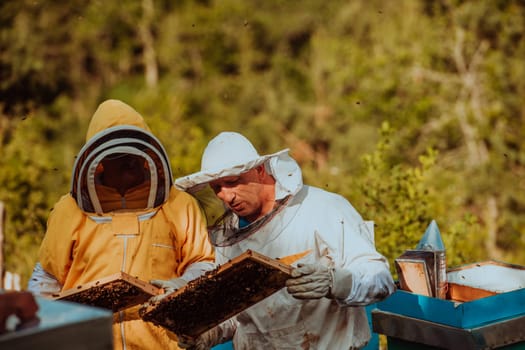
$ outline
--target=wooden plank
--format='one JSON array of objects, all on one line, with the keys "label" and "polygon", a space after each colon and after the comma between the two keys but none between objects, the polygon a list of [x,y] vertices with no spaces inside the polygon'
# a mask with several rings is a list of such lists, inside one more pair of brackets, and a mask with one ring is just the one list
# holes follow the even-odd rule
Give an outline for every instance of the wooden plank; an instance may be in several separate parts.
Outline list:
[{"label": "wooden plank", "polygon": [[101,307],[116,312],[148,301],[151,297],[163,293],[162,289],[123,272],[122,272],[102,278],[96,281],[91,282],[63,291],[55,297],[56,300],[69,301],[91,306]]},{"label": "wooden plank", "polygon": [[437,297],[436,253],[433,251],[411,250],[406,250],[402,255],[394,260],[396,270],[398,274],[401,289],[426,296]]},{"label": "wooden plank", "polygon": [[[429,321],[409,317],[376,309],[371,312],[372,318],[372,327],[374,332],[386,335],[389,340],[393,338],[404,340],[405,345],[419,345],[418,349],[425,349],[425,345],[440,349],[464,349],[469,350],[506,348],[504,349],[517,348],[523,349],[525,342],[525,334],[523,330],[525,326],[525,315],[505,319],[490,323],[486,323],[479,326],[465,329],[445,325]],[[516,344],[516,348],[511,345]]]},{"label": "wooden plank", "polygon": [[371,312],[372,318],[372,330],[376,333],[403,340],[410,343],[419,345],[421,349],[426,349],[425,345],[439,348],[440,349],[476,349],[475,341],[469,331],[463,329],[405,316],[387,312],[376,309]]},{"label": "wooden plank", "polygon": [[145,320],[166,328],[179,336],[193,338],[221,323],[276,292],[285,286],[285,281],[290,277],[292,266],[283,263],[277,259],[273,259],[248,249],[246,252],[189,283],[184,287],[167,296],[161,300],[143,305],[139,311],[140,316]]},{"label": "wooden plank", "polygon": [[433,296],[432,289],[430,285],[430,280],[428,272],[428,268],[425,260],[397,259],[395,261],[395,266],[398,273],[400,288],[403,290],[409,291],[413,293],[429,296]]},{"label": "wooden plank", "polygon": [[478,288],[471,287],[466,285],[462,285],[448,282],[447,299],[459,302],[467,302],[486,297],[492,296],[498,294],[495,292],[486,290]]}]

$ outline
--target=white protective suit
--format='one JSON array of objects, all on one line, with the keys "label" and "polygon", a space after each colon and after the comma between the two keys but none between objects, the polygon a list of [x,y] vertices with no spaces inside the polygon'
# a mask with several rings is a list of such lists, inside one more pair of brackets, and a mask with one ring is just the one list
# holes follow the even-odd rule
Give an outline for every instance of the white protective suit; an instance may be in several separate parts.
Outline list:
[{"label": "white protective suit", "polygon": [[[223,264],[249,249],[274,258],[284,257],[312,249],[311,253],[295,263],[320,264],[339,270],[345,278],[335,282],[346,283],[350,293],[343,299],[337,300],[328,298],[301,300],[292,297],[285,288],[218,326],[222,341],[232,338],[235,350],[270,349],[358,349],[364,347],[370,339],[370,332],[364,306],[382,300],[395,291],[387,260],[376,251],[373,241],[373,233],[353,206],[342,196],[309,186],[303,185],[301,171],[296,162],[284,151],[250,161],[241,166],[230,167],[230,170],[206,171],[205,158],[215,158],[212,141],[205,152],[201,172],[176,180],[176,187],[191,191],[216,178],[237,175],[263,162],[276,181],[276,200],[292,196],[285,206],[274,217],[255,232],[229,244],[216,246],[216,263]],[[220,137],[228,143],[228,138],[236,137],[235,133],[225,134]],[[221,151],[222,144],[218,144],[217,151]]]}]

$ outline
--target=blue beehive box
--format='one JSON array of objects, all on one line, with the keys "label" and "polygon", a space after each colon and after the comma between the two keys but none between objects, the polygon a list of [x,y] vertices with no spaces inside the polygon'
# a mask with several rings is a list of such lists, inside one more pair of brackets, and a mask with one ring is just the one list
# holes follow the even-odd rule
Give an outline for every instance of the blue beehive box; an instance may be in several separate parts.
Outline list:
[{"label": "blue beehive box", "polygon": [[385,300],[377,304],[377,309],[372,312],[373,329],[376,333],[387,335],[388,350],[407,349],[493,349],[503,347],[507,349],[525,349],[525,271],[525,267],[496,261],[488,261],[461,266],[447,271],[445,250],[437,225],[433,219],[415,250],[408,250],[395,261],[399,277],[399,290]]},{"label": "blue beehive box", "polygon": [[401,290],[396,291],[393,295],[378,304],[378,309],[418,319],[429,321],[460,328],[470,328],[508,318],[525,314],[525,267],[493,261],[489,261],[462,266],[458,268],[449,270],[447,274],[448,288],[447,296],[454,299],[440,299],[417,294]]},{"label": "blue beehive box", "polygon": [[37,314],[38,322],[20,330],[6,333],[0,335],[0,349],[13,349],[22,350],[45,349],[61,350],[78,349],[92,349],[111,350],[113,346],[112,324],[113,314],[108,310],[92,307],[70,302],[49,300],[41,297],[35,298],[39,308]]},{"label": "blue beehive box", "polygon": [[377,311],[372,313],[374,331],[387,336],[388,349],[434,349],[438,348],[451,349],[495,349],[501,347],[507,349],[525,349],[525,276],[525,267],[493,261],[486,261],[449,270],[447,274],[448,288],[446,299],[431,297],[402,290],[397,291],[387,299],[377,304]]}]

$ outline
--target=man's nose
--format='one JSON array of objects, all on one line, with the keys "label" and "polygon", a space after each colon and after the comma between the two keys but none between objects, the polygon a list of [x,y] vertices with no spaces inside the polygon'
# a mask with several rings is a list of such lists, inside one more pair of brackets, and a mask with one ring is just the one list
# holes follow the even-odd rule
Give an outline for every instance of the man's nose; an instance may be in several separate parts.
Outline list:
[{"label": "man's nose", "polygon": [[230,205],[235,198],[235,193],[232,189],[225,187],[221,187],[221,189],[219,193],[218,192],[218,197],[225,203]]}]

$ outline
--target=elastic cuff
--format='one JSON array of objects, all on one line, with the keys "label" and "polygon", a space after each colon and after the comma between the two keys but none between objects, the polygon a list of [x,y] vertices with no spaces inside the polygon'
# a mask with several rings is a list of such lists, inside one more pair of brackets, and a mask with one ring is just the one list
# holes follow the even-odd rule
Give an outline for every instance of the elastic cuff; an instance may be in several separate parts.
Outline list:
[{"label": "elastic cuff", "polygon": [[346,300],[348,297],[352,289],[352,275],[350,271],[338,268],[331,269],[332,286],[330,289],[330,296],[335,299],[342,300]]}]

